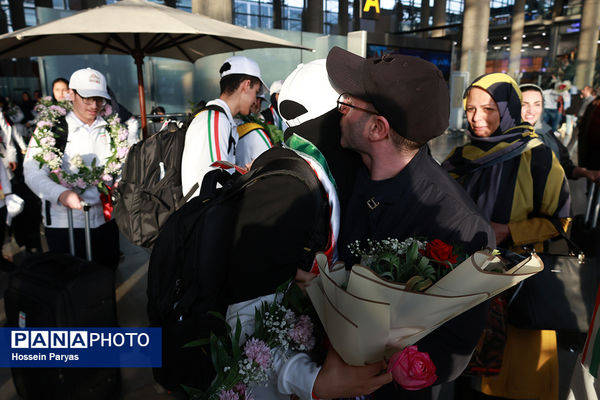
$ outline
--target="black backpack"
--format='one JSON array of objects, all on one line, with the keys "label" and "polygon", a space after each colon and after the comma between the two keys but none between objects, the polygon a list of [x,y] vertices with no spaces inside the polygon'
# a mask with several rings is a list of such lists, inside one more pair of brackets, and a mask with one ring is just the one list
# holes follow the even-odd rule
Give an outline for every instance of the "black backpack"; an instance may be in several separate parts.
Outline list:
[{"label": "black backpack", "polygon": [[[155,380],[170,390],[181,390],[181,385],[206,389],[214,377],[209,349],[201,347],[181,348],[194,339],[209,337],[210,333],[224,334],[224,323],[206,313],[213,311],[225,314],[228,305],[274,293],[276,288],[294,276],[297,268],[310,269],[316,252],[327,248],[330,225],[327,195],[309,164],[292,150],[280,148],[272,148],[257,158],[248,174],[231,176],[226,172],[215,170],[205,174],[200,193],[172,215],[164,226],[153,248],[148,269],[148,313],[151,326],[162,326],[162,368],[153,369]],[[217,182],[221,182],[222,188],[216,189]]]},{"label": "black backpack", "polygon": [[[161,228],[171,214],[183,205],[196,190],[196,185],[184,196],[182,191],[181,174],[181,163],[188,123],[179,123],[175,121],[169,121],[167,125],[156,134],[134,145],[130,149],[122,171],[122,179],[114,192],[115,200],[113,215],[120,230],[130,242],[143,247],[151,247],[159,234]],[[225,111],[217,105],[209,105],[201,109],[198,113],[206,110]]]}]

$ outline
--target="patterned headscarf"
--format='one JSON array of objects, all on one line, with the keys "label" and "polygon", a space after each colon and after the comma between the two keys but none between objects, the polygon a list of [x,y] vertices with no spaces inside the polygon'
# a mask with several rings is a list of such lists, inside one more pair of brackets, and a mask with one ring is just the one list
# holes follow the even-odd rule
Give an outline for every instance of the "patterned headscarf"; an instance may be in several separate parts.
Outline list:
[{"label": "patterned headscarf", "polygon": [[519,156],[527,150],[542,144],[535,133],[533,127],[527,122],[523,122],[521,116],[521,108],[522,94],[516,82],[509,75],[498,73],[484,75],[476,79],[465,92],[464,104],[466,108],[466,99],[471,88],[476,87],[486,90],[496,103],[500,116],[500,124],[497,130],[489,137],[479,137],[474,134],[469,125],[470,142],[464,146],[454,149],[442,166],[470,193],[493,193],[489,196],[484,196],[480,199],[475,199],[480,209],[486,217],[490,218],[495,202],[495,195],[499,190],[501,172],[504,164],[509,160]]},{"label": "patterned headscarf", "polygon": [[[499,128],[493,135],[494,136],[508,133],[510,129],[522,124],[521,112],[522,98],[522,94],[516,82],[508,75],[500,73],[491,73],[479,77],[466,89],[463,99],[463,106],[465,111],[468,94],[473,87],[477,87],[486,91],[493,99],[497,105],[501,120]],[[469,131],[473,133],[470,126]]]}]

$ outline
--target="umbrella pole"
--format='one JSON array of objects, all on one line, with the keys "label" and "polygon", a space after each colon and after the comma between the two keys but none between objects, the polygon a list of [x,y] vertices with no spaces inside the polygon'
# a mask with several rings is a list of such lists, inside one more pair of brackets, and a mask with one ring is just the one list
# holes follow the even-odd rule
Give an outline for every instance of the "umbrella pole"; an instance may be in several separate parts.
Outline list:
[{"label": "umbrella pole", "polygon": [[147,124],[146,113],[145,100],[144,83],[142,66],[143,64],[143,54],[140,50],[140,52],[135,52],[133,56],[137,67],[138,87],[138,91],[140,107],[141,126],[142,130],[143,139],[147,139]]}]

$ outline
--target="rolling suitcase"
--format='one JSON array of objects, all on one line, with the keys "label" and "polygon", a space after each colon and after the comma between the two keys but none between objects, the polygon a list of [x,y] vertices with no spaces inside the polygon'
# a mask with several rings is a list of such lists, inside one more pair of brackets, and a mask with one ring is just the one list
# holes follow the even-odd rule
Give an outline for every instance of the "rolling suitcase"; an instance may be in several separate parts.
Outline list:
[{"label": "rolling suitcase", "polygon": [[[69,208],[69,236],[71,255],[50,253],[45,253],[28,258],[9,278],[8,287],[5,293],[6,327],[118,327],[115,296],[114,273],[110,268],[91,262],[91,245],[89,223],[89,206],[85,205],[86,227],[85,232],[87,261],[74,256],[72,210]],[[17,393],[25,399],[111,399],[118,398],[121,387],[120,369],[116,368],[12,368],[13,380]]]}]

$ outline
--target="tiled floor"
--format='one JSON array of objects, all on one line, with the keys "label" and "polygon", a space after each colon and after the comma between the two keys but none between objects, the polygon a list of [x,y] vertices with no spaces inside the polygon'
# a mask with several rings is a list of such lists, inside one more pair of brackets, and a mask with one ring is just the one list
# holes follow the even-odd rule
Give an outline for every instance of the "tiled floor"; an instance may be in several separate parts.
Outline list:
[{"label": "tiled floor", "polygon": [[[124,258],[117,272],[117,293],[119,323],[125,327],[134,327],[147,326],[146,307],[146,289],[148,252],[129,243],[122,238],[121,244]],[[171,399],[175,397],[165,393],[154,383],[150,369],[132,368],[122,368],[123,387],[121,399],[132,400]],[[464,144],[465,138],[463,132],[456,132],[441,136],[430,143],[432,154],[440,163],[454,146]],[[9,369],[0,369],[0,400],[17,400]],[[573,197],[573,208],[577,215],[585,210],[585,184],[583,180],[570,183]],[[7,276],[6,272],[0,272],[0,294],[6,289]],[[0,298],[0,327],[5,323],[4,306],[4,301]],[[11,251],[19,250],[13,247]]]}]

